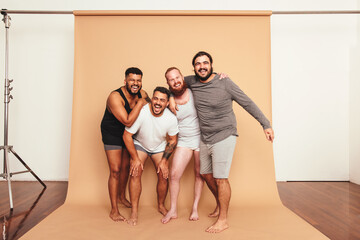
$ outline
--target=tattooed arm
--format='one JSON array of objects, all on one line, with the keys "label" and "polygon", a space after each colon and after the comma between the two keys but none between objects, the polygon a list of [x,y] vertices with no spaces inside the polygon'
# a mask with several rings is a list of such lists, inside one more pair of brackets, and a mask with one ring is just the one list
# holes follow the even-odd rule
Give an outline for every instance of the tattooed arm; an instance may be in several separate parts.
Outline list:
[{"label": "tattooed arm", "polygon": [[157,169],[157,173],[161,172],[162,173],[164,178],[167,179],[168,177],[169,172],[168,167],[168,160],[171,155],[175,149],[176,148],[177,140],[177,135],[173,135],[175,136],[168,136],[168,139],[166,147],[162,157],[162,159],[159,164]]}]

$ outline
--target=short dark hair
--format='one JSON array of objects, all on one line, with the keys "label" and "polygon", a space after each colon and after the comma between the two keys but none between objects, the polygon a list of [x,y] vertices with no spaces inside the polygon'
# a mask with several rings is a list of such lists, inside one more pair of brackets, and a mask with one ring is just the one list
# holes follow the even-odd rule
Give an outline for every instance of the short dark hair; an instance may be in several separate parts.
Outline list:
[{"label": "short dark hair", "polygon": [[157,90],[158,91],[162,93],[166,94],[168,99],[170,98],[170,94],[171,94],[169,90],[168,89],[164,87],[159,86],[155,88],[153,92],[153,96]]},{"label": "short dark hair", "polygon": [[201,56],[205,56],[204,55],[208,57],[210,61],[211,65],[213,62],[213,60],[210,54],[204,51],[200,51],[193,57],[192,64],[194,67],[195,65],[195,59]]},{"label": "short dark hair", "polygon": [[132,67],[128,68],[125,72],[125,77],[126,77],[130,74],[134,74],[143,76],[143,75],[142,71],[138,68],[134,67]]}]

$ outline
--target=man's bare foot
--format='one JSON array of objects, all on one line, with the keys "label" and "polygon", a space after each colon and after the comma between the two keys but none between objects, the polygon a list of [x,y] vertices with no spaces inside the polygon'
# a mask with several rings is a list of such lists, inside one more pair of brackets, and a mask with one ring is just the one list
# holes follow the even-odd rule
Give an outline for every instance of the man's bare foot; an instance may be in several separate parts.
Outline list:
[{"label": "man's bare foot", "polygon": [[227,229],[228,227],[229,229],[229,225],[228,225],[226,220],[221,220],[223,221],[217,220],[214,224],[205,230],[206,232],[213,233],[219,233]]},{"label": "man's bare foot", "polygon": [[131,213],[131,215],[129,219],[127,221],[128,224],[132,226],[136,226],[137,224],[138,218],[137,213]]},{"label": "man's bare foot", "polygon": [[121,215],[117,209],[112,209],[109,215],[112,220],[117,222],[120,221],[126,221],[126,219]]},{"label": "man's bare foot", "polygon": [[213,218],[218,217],[219,213],[219,208],[217,205],[215,209],[213,212],[208,215],[208,217],[209,217]]},{"label": "man's bare foot", "polygon": [[168,212],[164,205],[159,205],[158,207],[158,211],[163,215],[165,216],[167,213]]},{"label": "man's bare foot", "polygon": [[131,203],[124,197],[125,198],[120,198],[119,201],[121,204],[128,208],[131,208]]},{"label": "man's bare foot", "polygon": [[175,219],[177,218],[177,214],[176,211],[169,211],[161,220],[162,223],[164,224],[168,223],[171,219]]},{"label": "man's bare foot", "polygon": [[199,216],[197,210],[193,210],[189,218],[190,221],[195,221],[199,220]]}]

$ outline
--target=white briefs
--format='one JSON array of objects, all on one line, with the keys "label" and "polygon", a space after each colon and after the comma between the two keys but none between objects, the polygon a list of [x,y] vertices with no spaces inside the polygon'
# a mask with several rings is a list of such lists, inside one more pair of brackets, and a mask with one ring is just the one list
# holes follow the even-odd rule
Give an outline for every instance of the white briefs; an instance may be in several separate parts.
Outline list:
[{"label": "white briefs", "polygon": [[193,95],[190,89],[187,90],[189,94],[189,98],[188,102],[182,105],[178,104],[179,111],[177,113],[176,118],[177,116],[179,130],[177,147],[184,147],[189,148],[196,151],[199,151],[200,143],[200,132],[199,123],[196,110],[194,104]]}]

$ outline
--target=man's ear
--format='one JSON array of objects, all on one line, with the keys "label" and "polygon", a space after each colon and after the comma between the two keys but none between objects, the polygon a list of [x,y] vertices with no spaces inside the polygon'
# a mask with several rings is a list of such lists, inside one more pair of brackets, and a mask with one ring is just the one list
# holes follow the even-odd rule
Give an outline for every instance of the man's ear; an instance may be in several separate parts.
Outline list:
[{"label": "man's ear", "polygon": [[170,106],[169,105],[169,101],[167,101],[166,107]]}]

